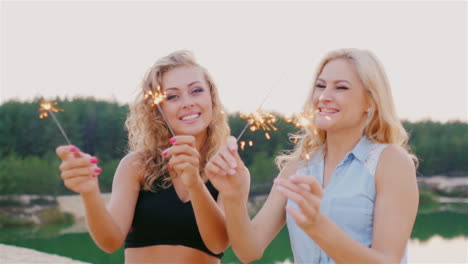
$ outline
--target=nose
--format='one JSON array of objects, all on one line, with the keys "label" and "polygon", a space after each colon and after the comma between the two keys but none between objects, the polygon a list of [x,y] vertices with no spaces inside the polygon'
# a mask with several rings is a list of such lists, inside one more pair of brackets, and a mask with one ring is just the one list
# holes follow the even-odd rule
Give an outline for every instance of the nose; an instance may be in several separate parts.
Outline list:
[{"label": "nose", "polygon": [[190,108],[194,106],[194,101],[192,97],[190,96],[183,96],[182,99],[182,106],[185,110],[185,108]]},{"label": "nose", "polygon": [[333,96],[332,94],[332,90],[328,85],[321,93],[319,97],[319,101],[323,102],[327,102],[332,100]]}]

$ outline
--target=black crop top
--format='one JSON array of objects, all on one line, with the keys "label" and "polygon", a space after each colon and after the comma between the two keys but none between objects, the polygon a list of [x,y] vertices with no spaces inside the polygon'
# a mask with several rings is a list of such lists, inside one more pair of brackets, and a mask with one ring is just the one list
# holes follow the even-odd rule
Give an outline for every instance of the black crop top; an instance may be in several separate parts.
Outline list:
[{"label": "black crop top", "polygon": [[[180,200],[172,184],[168,189],[158,188],[156,192],[141,190],[136,204],[132,226],[125,240],[125,248],[142,247],[156,245],[181,245],[197,249],[216,257],[221,258],[224,253],[216,254],[210,251],[203,242],[196,223],[195,216],[192,206],[191,201],[184,203]],[[216,201],[218,192],[209,181],[205,184],[212,196]]]}]

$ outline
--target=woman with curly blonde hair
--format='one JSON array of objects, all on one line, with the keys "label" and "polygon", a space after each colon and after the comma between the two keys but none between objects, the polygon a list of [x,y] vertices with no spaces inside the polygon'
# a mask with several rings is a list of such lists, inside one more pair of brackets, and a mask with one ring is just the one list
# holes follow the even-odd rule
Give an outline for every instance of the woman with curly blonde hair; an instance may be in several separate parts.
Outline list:
[{"label": "woman with curly blonde hair", "polygon": [[241,196],[248,192],[249,174],[243,169],[230,176],[219,173],[233,168],[218,161],[222,159],[233,159],[237,161],[234,167],[242,167],[233,138],[229,138],[227,146],[211,159],[205,168],[211,181],[220,192],[225,210],[228,235],[234,251],[243,262],[249,262],[262,256],[264,250],[286,223],[288,228],[295,263],[406,263],[406,245],[411,233],[418,207],[418,192],[415,169],[416,157],[410,153],[407,144],[408,136],[396,114],[389,83],[382,65],[370,51],[355,49],[343,49],[329,52],[322,60],[315,75],[313,88],[304,106],[304,115],[309,121],[298,135],[293,136],[299,141],[294,150],[278,157],[276,161],[281,171],[267,200],[255,218],[251,222]]},{"label": "woman with curly blonde hair", "polygon": [[[125,263],[219,263],[224,251],[228,245],[228,239],[222,207],[222,202],[218,197],[218,192],[212,185],[203,171],[206,163],[218,150],[229,134],[227,119],[219,98],[217,87],[208,72],[196,62],[191,51],[178,51],[158,60],[145,76],[139,94],[130,108],[130,112],[126,122],[129,138],[129,154],[124,157],[117,168],[113,182],[111,198],[107,208],[101,198],[97,177],[101,170],[97,165],[97,158],[82,152],[74,146],[59,146],[56,151],[62,162],[60,166],[61,176],[66,187],[82,196],[84,202],[88,229],[96,244],[105,252],[113,252],[125,244]],[[162,112],[152,104],[147,95],[159,92],[165,95],[160,105]]]}]

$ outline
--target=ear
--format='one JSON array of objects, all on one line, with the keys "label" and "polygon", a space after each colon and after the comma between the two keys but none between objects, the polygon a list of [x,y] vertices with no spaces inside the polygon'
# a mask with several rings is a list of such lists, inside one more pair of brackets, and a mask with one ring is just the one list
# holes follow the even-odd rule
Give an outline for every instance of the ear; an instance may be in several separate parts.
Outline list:
[{"label": "ear", "polygon": [[365,102],[366,100],[367,110],[365,112],[368,114],[373,112],[375,108],[374,106],[374,102],[370,93],[366,95],[366,99]]}]

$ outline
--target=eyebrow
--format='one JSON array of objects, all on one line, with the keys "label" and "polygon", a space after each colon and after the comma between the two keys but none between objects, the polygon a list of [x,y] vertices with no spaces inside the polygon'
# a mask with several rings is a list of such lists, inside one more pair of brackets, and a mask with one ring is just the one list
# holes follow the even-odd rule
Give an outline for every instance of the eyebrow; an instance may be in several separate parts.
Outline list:
[{"label": "eyebrow", "polygon": [[[194,81],[188,84],[189,87],[197,83],[201,83],[198,81]],[[174,90],[172,89],[178,90],[178,88],[176,87],[170,87],[165,89],[166,91],[169,90]]]},{"label": "eyebrow", "polygon": [[[349,81],[345,80],[337,80],[333,82],[336,82],[334,83],[344,82],[349,83],[347,84],[352,85]],[[320,78],[319,78],[316,80],[321,81],[326,82],[326,81]]]}]

